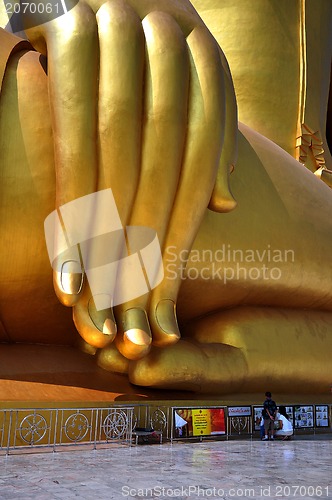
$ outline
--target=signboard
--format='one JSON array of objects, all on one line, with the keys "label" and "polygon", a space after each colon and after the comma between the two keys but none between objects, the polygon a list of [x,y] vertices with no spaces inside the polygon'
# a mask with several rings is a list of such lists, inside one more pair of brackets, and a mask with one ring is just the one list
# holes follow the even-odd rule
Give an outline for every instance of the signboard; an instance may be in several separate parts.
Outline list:
[{"label": "signboard", "polygon": [[258,406],[260,407],[254,407],[254,429],[259,431],[260,429],[260,424],[262,416],[263,406]]},{"label": "signboard", "polygon": [[[225,434],[225,415],[224,408],[187,408],[179,409],[177,408],[174,412],[175,434],[176,437],[191,437],[206,436],[221,435]],[[186,421],[188,425],[181,425],[181,427],[176,426],[178,421],[180,416],[182,421]]]},{"label": "signboard", "polygon": [[[260,430],[260,424],[262,415],[263,407],[264,406],[260,406],[258,407],[254,407],[254,429],[256,430]],[[288,415],[294,427],[293,421],[294,423],[294,414],[293,407],[291,406],[286,406],[286,412]]]},{"label": "signboard", "polygon": [[293,406],[286,406],[286,413],[288,414],[289,418],[293,425],[294,428],[294,410]]},{"label": "signboard", "polygon": [[314,418],[313,407],[312,405],[306,406],[303,405],[299,406],[294,406],[294,424],[295,428],[299,429],[300,428],[309,428],[314,426]]},{"label": "signboard", "polygon": [[228,407],[227,409],[229,418],[230,417],[236,417],[251,416],[251,407],[249,406],[239,406],[237,407]]},{"label": "signboard", "polygon": [[211,435],[211,425],[210,410],[208,409],[200,409],[198,410],[192,410],[193,433],[193,436],[207,435]]},{"label": "signboard", "polygon": [[328,405],[316,405],[315,408],[315,426],[318,427],[329,427],[329,418]]}]

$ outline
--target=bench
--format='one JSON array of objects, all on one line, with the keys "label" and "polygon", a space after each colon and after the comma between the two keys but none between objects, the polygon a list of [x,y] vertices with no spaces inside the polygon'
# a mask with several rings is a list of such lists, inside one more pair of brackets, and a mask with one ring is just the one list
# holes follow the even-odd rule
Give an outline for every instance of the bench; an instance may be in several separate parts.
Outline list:
[{"label": "bench", "polygon": [[142,438],[143,442],[149,442],[149,438],[154,437],[152,438],[159,437],[159,443],[162,444],[162,439],[163,435],[162,431],[159,431],[151,429],[146,429],[144,430],[140,428],[136,428],[132,431],[132,435],[135,440],[135,444],[138,445],[138,441],[140,437]]}]

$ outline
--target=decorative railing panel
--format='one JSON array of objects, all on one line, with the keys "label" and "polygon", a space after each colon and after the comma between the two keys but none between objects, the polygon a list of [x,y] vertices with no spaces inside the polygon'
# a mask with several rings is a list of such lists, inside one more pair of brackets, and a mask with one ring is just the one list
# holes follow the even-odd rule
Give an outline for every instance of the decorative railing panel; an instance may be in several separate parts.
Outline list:
[{"label": "decorative railing panel", "polygon": [[87,408],[51,409],[47,408],[35,409],[12,409],[0,410],[0,451],[7,453],[15,451],[37,448],[46,448],[52,451],[61,446],[91,445],[95,448],[100,444],[115,442],[131,444],[133,424],[133,407],[113,407],[111,408]]}]

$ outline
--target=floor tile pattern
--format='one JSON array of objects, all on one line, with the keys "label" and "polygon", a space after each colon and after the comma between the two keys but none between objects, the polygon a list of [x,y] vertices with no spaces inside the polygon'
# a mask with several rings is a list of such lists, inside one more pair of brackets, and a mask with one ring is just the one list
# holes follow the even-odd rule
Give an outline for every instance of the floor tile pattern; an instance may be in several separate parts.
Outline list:
[{"label": "floor tile pattern", "polygon": [[243,440],[187,442],[142,445],[130,447],[112,444],[102,449],[16,455],[0,456],[0,500],[69,500],[73,499],[92,500],[104,500],[128,498],[173,499],[211,498],[226,499],[234,498],[313,499],[332,499],[332,439],[298,439],[282,442],[263,442],[255,440]]}]

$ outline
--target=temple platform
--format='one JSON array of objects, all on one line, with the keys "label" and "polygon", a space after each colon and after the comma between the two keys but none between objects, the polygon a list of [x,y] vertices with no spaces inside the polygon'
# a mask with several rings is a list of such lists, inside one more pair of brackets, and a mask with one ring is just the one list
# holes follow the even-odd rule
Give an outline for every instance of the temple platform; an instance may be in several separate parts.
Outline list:
[{"label": "temple platform", "polygon": [[105,500],[127,498],[174,498],[181,500],[196,498],[253,498],[310,499],[315,498],[332,499],[332,440],[325,436],[301,436],[291,441],[267,442],[252,439],[220,441],[154,444],[130,447],[111,444],[102,449],[59,452],[51,454],[35,454],[0,456],[0,500],[70,500],[76,498],[83,500]]}]

